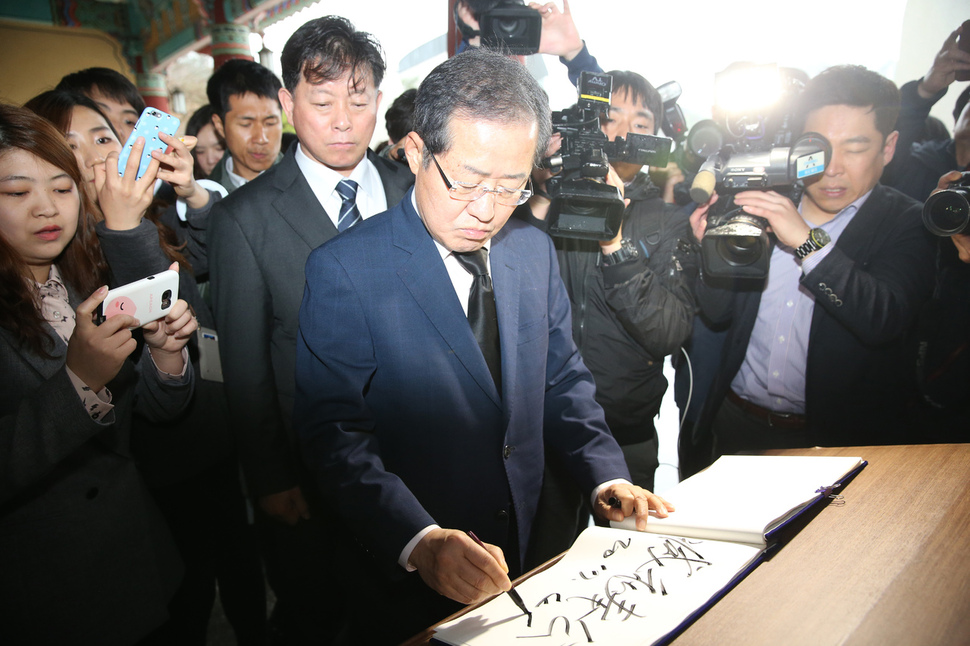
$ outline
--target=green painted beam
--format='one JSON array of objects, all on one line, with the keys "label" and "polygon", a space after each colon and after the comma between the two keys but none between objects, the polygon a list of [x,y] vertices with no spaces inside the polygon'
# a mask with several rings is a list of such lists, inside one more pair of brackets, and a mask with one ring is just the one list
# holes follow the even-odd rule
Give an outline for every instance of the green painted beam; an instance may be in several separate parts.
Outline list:
[{"label": "green painted beam", "polygon": [[51,2],[48,0],[0,0],[0,17],[35,21],[50,24],[54,24],[54,18],[52,13]]}]

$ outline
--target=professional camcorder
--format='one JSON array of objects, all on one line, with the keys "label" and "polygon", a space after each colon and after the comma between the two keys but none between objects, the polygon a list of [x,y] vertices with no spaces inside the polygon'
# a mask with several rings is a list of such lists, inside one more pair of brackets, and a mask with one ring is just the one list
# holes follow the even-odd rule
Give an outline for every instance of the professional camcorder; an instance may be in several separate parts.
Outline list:
[{"label": "professional camcorder", "polygon": [[455,5],[455,18],[460,30],[465,38],[481,37],[481,46],[514,55],[530,55],[538,52],[540,44],[542,24],[539,12],[518,2],[507,0],[496,1],[491,8],[480,12],[478,18],[479,30],[474,30],[460,19]]},{"label": "professional camcorder", "polygon": [[948,188],[932,195],[925,201],[922,213],[923,223],[928,230],[935,235],[943,237],[948,237],[959,234],[970,235],[970,171],[964,171],[960,179],[950,184]]},{"label": "professional camcorder", "polygon": [[553,129],[562,135],[562,145],[559,152],[544,161],[543,166],[558,174],[547,181],[546,186],[551,199],[547,220],[550,234],[562,237],[603,240],[613,239],[619,230],[625,206],[618,189],[604,182],[608,174],[610,161],[642,165],[666,166],[672,141],[668,138],[630,133],[626,139],[618,136],[612,143],[600,129],[599,114],[609,108],[612,91],[612,78],[609,74],[582,72],[578,84],[580,98],[575,107],[553,113]]},{"label": "professional camcorder", "polygon": [[[705,274],[716,277],[760,279],[766,278],[770,259],[766,220],[746,213],[734,204],[733,195],[748,190],[774,191],[787,197],[797,204],[804,190],[804,180],[824,172],[831,158],[831,145],[818,133],[806,133],[795,137],[793,131],[793,101],[805,86],[800,78],[771,66],[751,66],[725,73],[746,72],[748,84],[760,89],[773,82],[778,91],[778,99],[759,106],[723,106],[717,110],[721,122],[699,121],[688,136],[688,148],[695,145],[694,159],[701,157],[702,152],[709,154],[700,167],[690,190],[690,196],[697,203],[706,202],[715,188],[719,198],[709,211],[706,231],[701,244],[702,261]],[[742,96],[750,95],[741,83],[738,90]],[[717,78],[719,87],[724,80]]]},{"label": "professional camcorder", "polygon": [[733,196],[743,191],[753,190],[774,191],[787,197],[797,203],[803,191],[803,180],[823,172],[831,159],[831,147],[827,140],[817,133],[804,133],[790,147],[778,146],[763,152],[736,152],[730,144],[708,159],[702,166],[691,189],[691,197],[698,203],[706,202],[716,184],[719,199],[708,214],[707,228],[701,244],[701,254],[704,270],[710,276],[761,279],[767,276],[770,255],[766,219],[746,213],[734,203]]}]

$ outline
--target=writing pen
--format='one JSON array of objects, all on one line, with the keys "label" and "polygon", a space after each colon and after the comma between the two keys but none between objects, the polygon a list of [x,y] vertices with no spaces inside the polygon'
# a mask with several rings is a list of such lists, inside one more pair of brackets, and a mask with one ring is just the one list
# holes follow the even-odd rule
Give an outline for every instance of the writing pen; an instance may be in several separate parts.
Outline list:
[{"label": "writing pen", "polygon": [[[526,607],[518,592],[512,587],[507,592],[515,604],[522,612],[530,617],[530,623],[532,614]],[[488,551],[484,543],[473,533],[475,532],[469,530],[467,533],[477,544]]]}]

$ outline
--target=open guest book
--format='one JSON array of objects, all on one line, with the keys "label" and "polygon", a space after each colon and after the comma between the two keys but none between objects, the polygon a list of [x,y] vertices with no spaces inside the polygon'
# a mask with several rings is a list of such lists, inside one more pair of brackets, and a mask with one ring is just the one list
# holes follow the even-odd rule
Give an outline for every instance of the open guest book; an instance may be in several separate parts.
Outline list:
[{"label": "open guest book", "polygon": [[650,645],[667,642],[697,618],[759,564],[776,541],[780,530],[800,515],[827,502],[867,464],[862,458],[809,456],[723,456],[710,467],[661,494],[677,508],[666,520],[651,516],[646,532],[636,532],[632,518],[612,528],[592,527],[584,531],[560,562],[515,586],[530,612],[524,615],[505,593],[437,628],[433,641],[460,646],[516,645],[537,646],[569,644]]}]

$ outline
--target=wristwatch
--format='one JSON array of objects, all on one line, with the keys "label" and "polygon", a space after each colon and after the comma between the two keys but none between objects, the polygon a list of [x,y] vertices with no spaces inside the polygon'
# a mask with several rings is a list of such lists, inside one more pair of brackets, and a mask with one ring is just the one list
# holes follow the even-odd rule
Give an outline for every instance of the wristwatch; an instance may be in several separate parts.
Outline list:
[{"label": "wristwatch", "polygon": [[795,249],[794,253],[797,258],[801,260],[811,253],[824,247],[831,241],[829,234],[824,230],[820,228],[812,228],[807,241]]},{"label": "wristwatch", "polygon": [[639,252],[630,239],[622,239],[620,249],[611,253],[602,255],[602,266],[611,266],[639,257]]}]

